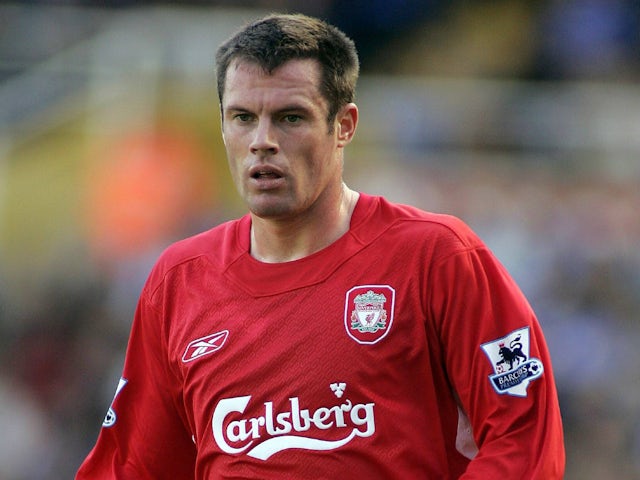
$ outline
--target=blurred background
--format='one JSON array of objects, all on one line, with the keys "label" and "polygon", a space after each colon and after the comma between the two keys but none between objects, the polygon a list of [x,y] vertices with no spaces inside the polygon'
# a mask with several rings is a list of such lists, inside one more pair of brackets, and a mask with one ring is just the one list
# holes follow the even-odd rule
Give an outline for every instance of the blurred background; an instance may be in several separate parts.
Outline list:
[{"label": "blurred background", "polygon": [[315,14],[338,25],[356,41],[361,55],[362,75],[358,93],[361,121],[356,140],[347,150],[346,177],[351,187],[431,210],[459,215],[479,233],[517,280],[534,307],[545,330],[553,358],[565,425],[568,479],[640,479],[640,43],[640,3],[636,0],[457,0],[360,0],[147,2],[141,1],[44,1],[0,2],[0,432],[0,480],[70,479],[93,444],[117,384],[137,296],[155,258],[171,242],[245,213],[228,176],[220,134],[213,59],[217,45],[245,23],[273,10]]}]

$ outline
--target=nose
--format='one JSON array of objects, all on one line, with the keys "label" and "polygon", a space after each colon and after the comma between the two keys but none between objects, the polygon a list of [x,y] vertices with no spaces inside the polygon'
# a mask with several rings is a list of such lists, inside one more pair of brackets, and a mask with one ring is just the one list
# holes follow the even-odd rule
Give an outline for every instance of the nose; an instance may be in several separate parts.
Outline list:
[{"label": "nose", "polygon": [[270,121],[266,120],[262,120],[257,123],[252,141],[250,145],[250,152],[255,155],[264,154],[272,155],[278,153],[278,144],[273,133],[273,127]]}]

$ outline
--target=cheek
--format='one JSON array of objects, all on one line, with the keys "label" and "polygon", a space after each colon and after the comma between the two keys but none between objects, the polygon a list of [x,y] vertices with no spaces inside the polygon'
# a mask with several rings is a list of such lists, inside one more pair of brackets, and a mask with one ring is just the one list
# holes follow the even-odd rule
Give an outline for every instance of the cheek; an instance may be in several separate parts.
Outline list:
[{"label": "cheek", "polygon": [[230,152],[227,152],[227,161],[232,179],[238,188],[241,188],[243,179],[242,162],[238,157],[234,157]]},{"label": "cheek", "polygon": [[330,148],[330,144],[326,142],[316,144],[316,148],[306,151],[308,162],[307,167],[308,173],[318,180],[329,177],[333,177],[339,167],[338,160],[334,149]]},{"label": "cheek", "polygon": [[314,184],[321,181],[322,177],[326,175],[328,169],[330,168],[328,164],[329,160],[320,147],[315,149],[307,146],[299,149],[296,156],[298,160],[291,163],[297,174],[295,176],[304,178],[306,183]]},{"label": "cheek", "polygon": [[242,157],[240,156],[231,148],[229,143],[226,143],[225,146],[228,169],[235,184],[240,188],[240,183],[242,176]]},{"label": "cheek", "polygon": [[235,165],[240,157],[239,153],[238,140],[234,135],[230,134],[223,134],[223,140],[227,158],[230,166],[232,169],[236,169]]}]

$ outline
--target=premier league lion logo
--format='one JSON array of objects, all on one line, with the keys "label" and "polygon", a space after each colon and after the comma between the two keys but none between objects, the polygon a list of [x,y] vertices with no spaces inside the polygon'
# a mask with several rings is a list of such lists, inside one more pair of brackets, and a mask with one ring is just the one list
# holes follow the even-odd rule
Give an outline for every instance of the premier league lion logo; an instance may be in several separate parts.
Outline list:
[{"label": "premier league lion logo", "polygon": [[504,342],[499,343],[499,354],[502,359],[498,363],[497,365],[504,364],[508,364],[508,369],[511,370],[516,366],[522,362],[527,360],[527,356],[522,351],[523,345],[521,342],[521,336],[519,335],[510,343],[509,347],[505,346]]},{"label": "premier league lion logo", "polygon": [[526,327],[515,331],[504,337],[481,345],[482,349],[488,357],[494,370],[494,374],[489,376],[491,384],[498,393],[524,397],[527,395],[527,388],[530,382],[540,377],[544,371],[542,362],[538,359],[530,357],[529,327]]}]

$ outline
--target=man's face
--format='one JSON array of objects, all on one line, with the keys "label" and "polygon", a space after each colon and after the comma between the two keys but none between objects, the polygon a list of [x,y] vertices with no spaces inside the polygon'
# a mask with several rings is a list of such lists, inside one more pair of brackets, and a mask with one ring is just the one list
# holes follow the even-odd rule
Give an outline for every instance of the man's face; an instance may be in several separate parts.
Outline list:
[{"label": "man's face", "polygon": [[328,105],[319,90],[320,70],[316,60],[301,59],[287,62],[270,74],[265,73],[257,64],[241,60],[232,62],[227,72],[222,108],[223,134],[231,173],[237,188],[252,213],[258,217],[274,219],[291,219],[310,213],[331,201],[342,186],[342,148],[345,142],[340,139],[340,127],[337,119],[331,131],[327,122]]}]

